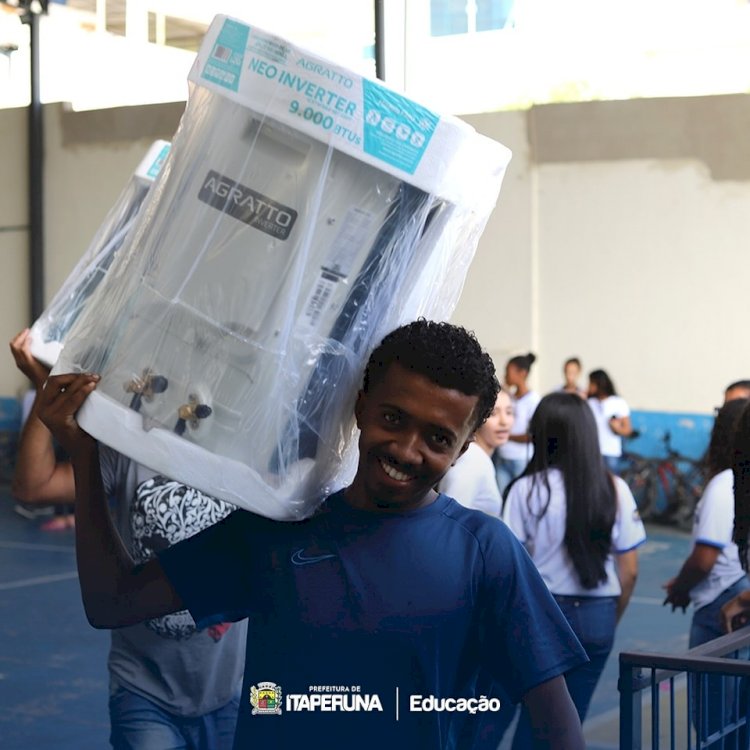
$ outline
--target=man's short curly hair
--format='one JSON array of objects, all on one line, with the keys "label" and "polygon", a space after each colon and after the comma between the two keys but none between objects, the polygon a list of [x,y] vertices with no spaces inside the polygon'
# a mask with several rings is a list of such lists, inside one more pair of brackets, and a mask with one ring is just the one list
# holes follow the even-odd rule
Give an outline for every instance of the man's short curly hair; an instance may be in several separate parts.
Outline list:
[{"label": "man's short curly hair", "polygon": [[478,397],[474,429],[478,428],[492,412],[500,387],[491,357],[484,351],[473,333],[460,326],[421,318],[416,321],[402,326],[389,333],[372,353],[365,368],[362,390],[366,392],[383,378],[389,366],[394,363],[427,378],[438,386],[456,390],[467,395]]}]

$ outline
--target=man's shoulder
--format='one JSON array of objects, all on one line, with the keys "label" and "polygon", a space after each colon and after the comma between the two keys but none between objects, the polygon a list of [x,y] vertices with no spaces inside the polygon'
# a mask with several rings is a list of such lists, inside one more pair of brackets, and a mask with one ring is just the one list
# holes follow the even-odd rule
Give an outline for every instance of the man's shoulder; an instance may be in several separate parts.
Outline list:
[{"label": "man's shoulder", "polygon": [[451,502],[447,502],[442,515],[446,524],[453,524],[464,531],[467,538],[473,539],[476,544],[484,548],[499,545],[503,548],[507,549],[516,542],[515,537],[507,525],[499,518],[478,510],[466,507],[451,497],[444,496]]}]

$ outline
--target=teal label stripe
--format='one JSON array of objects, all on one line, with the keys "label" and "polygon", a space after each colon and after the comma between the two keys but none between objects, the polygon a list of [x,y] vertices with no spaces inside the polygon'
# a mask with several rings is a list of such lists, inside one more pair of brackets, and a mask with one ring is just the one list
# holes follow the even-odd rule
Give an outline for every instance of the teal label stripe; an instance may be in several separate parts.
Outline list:
[{"label": "teal label stripe", "polygon": [[230,19],[226,19],[209,58],[206,62],[202,74],[203,78],[233,91],[238,91],[245,53],[250,31],[249,27]]},{"label": "teal label stripe", "polygon": [[167,144],[162,149],[149,168],[147,173],[147,177],[152,180],[156,179],[171,148],[171,144]]},{"label": "teal label stripe", "polygon": [[363,80],[364,122],[364,151],[369,154],[408,173],[413,174],[425,152],[439,120],[439,116],[427,109],[371,81]]}]

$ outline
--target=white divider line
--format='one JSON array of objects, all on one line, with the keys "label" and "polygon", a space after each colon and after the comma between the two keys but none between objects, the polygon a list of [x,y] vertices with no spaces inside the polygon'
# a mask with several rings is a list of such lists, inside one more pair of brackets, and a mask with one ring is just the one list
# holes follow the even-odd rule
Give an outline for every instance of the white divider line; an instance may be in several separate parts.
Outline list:
[{"label": "white divider line", "polygon": [[655,605],[662,606],[665,600],[655,597],[631,596],[630,603],[643,604]]},{"label": "white divider line", "polygon": [[78,577],[77,571],[71,571],[69,572],[33,578],[24,579],[12,582],[0,583],[0,590],[7,590],[47,584],[65,580],[70,580]]}]

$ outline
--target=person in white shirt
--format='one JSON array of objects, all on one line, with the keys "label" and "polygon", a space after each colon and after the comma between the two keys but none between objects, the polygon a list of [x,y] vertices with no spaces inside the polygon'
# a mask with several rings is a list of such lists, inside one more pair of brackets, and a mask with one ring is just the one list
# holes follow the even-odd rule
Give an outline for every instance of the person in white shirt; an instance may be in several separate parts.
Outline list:
[{"label": "person in white shirt", "polygon": [[531,367],[537,358],[533,353],[515,356],[507,361],[505,373],[505,387],[513,390],[514,425],[507,442],[499,447],[492,456],[495,464],[497,483],[502,495],[510,482],[522,472],[531,458],[533,451],[529,434],[529,423],[540,400],[540,395],[529,388],[527,381]]},{"label": "person in white shirt", "polygon": [[440,483],[440,491],[453,498],[466,507],[477,509],[494,516],[500,516],[502,502],[491,457],[494,450],[507,442],[514,420],[513,405],[509,394],[502,389],[498,394],[495,406],[490,416],[475,433],[473,441],[448,472]]},{"label": "person in white shirt", "polygon": [[[734,523],[733,540],[738,548],[739,560],[746,573],[750,566],[750,401],[746,400],[736,427],[732,443],[732,468],[734,483],[733,491],[734,501]],[[750,623],[750,590],[745,590],[722,607],[723,631],[729,632]]]},{"label": "person in white shirt", "polygon": [[[708,482],[695,511],[693,529],[693,549],[676,576],[663,585],[667,595],[664,603],[685,610],[691,602],[694,606],[688,646],[692,648],[721,636],[723,632],[721,613],[723,606],[750,588],[750,583],[741,564],[737,545],[733,540],[734,518],[734,481],[732,469],[733,443],[736,428],[742,413],[748,403],[747,399],[734,399],[724,404],[716,415],[708,450]],[[708,712],[700,734],[709,734],[718,729],[732,716],[735,696],[734,680],[724,680],[719,677],[708,680]]]},{"label": "person in white shirt", "polygon": [[[566,683],[582,722],[613,645],[616,625],[627,607],[637,576],[637,547],[647,539],[633,496],[624,481],[607,470],[599,450],[596,426],[591,411],[584,400],[574,394],[558,392],[546,395],[540,402],[531,421],[534,455],[524,473],[511,484],[506,498],[503,519],[524,545],[586,651],[590,662],[566,673]],[[531,747],[523,714],[514,741],[514,748]]]},{"label": "person in white shirt", "polygon": [[600,449],[609,469],[614,473],[618,473],[622,452],[622,438],[632,435],[633,431],[630,416],[630,410],[626,401],[617,394],[613,381],[605,370],[599,369],[593,371],[589,374],[588,401],[595,418],[599,437]]}]

